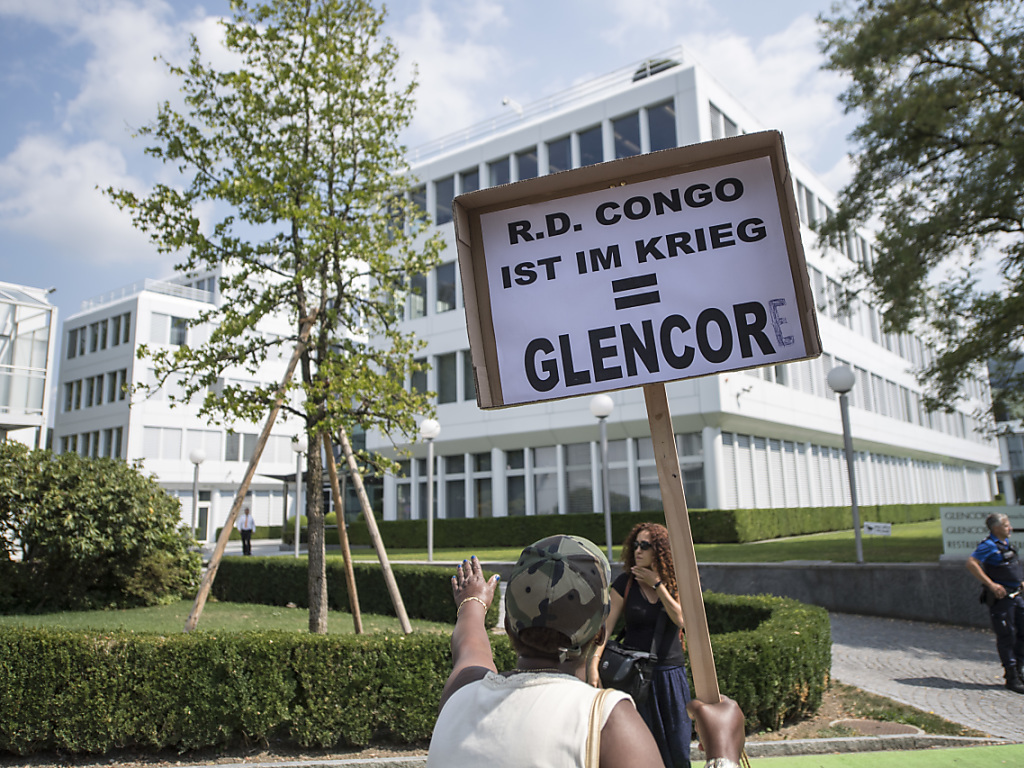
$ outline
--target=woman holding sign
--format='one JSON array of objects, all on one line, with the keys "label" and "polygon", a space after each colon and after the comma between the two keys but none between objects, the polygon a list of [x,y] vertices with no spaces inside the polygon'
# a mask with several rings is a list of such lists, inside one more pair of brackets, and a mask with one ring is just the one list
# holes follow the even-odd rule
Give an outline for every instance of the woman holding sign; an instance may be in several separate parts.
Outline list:
[{"label": "woman holding sign", "polygon": [[[691,698],[682,643],[683,621],[667,529],[657,523],[640,523],[633,528],[622,546],[624,572],[612,583],[610,612],[605,623],[605,637],[610,637],[621,615],[626,621],[621,645],[625,648],[653,653],[656,658],[649,692],[636,702],[638,711],[652,732],[666,766],[670,768],[689,768],[692,725],[686,708]],[[592,658],[588,679],[595,685],[600,685],[599,670],[602,646]]]}]

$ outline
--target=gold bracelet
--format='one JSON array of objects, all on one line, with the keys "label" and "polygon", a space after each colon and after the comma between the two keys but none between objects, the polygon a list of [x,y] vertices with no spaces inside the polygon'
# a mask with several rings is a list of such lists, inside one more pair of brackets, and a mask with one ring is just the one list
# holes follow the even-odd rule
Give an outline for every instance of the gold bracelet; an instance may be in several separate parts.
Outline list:
[{"label": "gold bracelet", "polygon": [[480,598],[475,596],[471,596],[462,600],[459,605],[457,609],[457,620],[460,616],[462,610],[466,603],[471,601],[475,601],[479,603],[484,607],[485,611],[488,609],[488,605]]}]

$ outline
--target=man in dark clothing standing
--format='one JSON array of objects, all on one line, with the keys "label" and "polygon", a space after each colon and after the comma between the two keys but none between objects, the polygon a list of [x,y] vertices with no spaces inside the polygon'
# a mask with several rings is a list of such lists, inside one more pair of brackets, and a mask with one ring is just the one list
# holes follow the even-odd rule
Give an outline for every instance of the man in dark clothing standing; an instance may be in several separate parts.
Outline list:
[{"label": "man in dark clothing standing", "polygon": [[966,566],[969,572],[986,587],[982,597],[989,607],[992,626],[997,638],[997,649],[1005,671],[1005,687],[1015,692],[1024,694],[1024,603],[1022,588],[1024,581],[1024,565],[1018,555],[1017,547],[1010,543],[1009,538],[1013,531],[1009,518],[1004,513],[993,513],[986,518],[986,524],[990,532],[989,536],[979,544],[967,561]]}]

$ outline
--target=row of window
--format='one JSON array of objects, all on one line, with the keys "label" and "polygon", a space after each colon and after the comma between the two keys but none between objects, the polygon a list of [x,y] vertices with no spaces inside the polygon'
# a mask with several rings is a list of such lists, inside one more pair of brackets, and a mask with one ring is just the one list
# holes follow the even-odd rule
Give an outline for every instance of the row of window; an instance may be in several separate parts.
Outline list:
[{"label": "row of window", "polygon": [[123,445],[123,427],[119,426],[112,428],[62,436],[60,440],[60,453],[74,452],[86,457],[97,458],[122,458],[124,454]]},{"label": "row of window", "polygon": [[109,347],[115,347],[129,342],[131,329],[131,313],[127,312],[72,329],[68,333],[66,359],[73,359],[80,356],[105,350]]},{"label": "row of window", "polygon": [[[439,517],[454,518],[506,515],[593,513],[599,506],[600,468],[600,447],[595,441],[498,452],[504,466],[493,467],[493,453],[460,454],[438,457],[437,488]],[[609,494],[612,512],[661,508],[661,494],[652,442],[649,437],[614,440],[608,442]],[[411,461],[402,462],[396,485],[396,515],[398,519],[424,518],[426,513],[427,472],[426,459],[417,459],[413,478]],[[705,506],[702,439],[699,433],[677,435],[677,444],[686,495],[692,508]],[[496,485],[505,489],[504,497],[498,505],[493,494]],[[413,484],[417,495],[413,500]]]},{"label": "row of window", "polygon": [[[476,399],[475,383],[470,350],[466,349],[434,356],[429,359],[430,369],[417,371],[412,374],[410,385],[413,391],[424,393],[431,389],[436,392],[438,404],[445,404]],[[418,358],[415,362],[422,364],[428,363],[428,358]],[[429,374],[433,374],[432,381]]]},{"label": "row of window", "polygon": [[[185,429],[170,427],[146,426],[143,430],[143,449],[141,458],[150,460],[173,461],[188,461],[193,450],[200,449],[205,455],[205,461],[249,462],[254,454],[258,437],[257,433],[227,432],[219,430]],[[295,454],[291,447],[291,437],[284,435],[271,435],[268,439],[260,458],[261,463],[289,464],[295,462]]]},{"label": "row of window", "polygon": [[677,146],[675,101],[669,100],[603,122],[549,141],[542,142],[433,181],[429,193],[426,184],[411,191],[411,199],[422,211],[431,213],[434,225],[444,225],[452,221],[452,201],[456,196],[481,189],[599,163],[608,160],[627,157]]},{"label": "row of window", "polygon": [[123,400],[127,397],[127,368],[120,369],[64,383],[63,413],[92,407]]}]

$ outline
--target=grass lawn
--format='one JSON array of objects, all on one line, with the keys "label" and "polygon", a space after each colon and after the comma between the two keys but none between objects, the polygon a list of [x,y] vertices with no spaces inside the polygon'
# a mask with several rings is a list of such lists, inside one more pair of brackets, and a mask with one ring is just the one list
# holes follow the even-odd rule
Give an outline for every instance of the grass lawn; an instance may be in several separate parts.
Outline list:
[{"label": "grass lawn", "polygon": [[[59,627],[74,630],[108,631],[119,630],[142,633],[170,634],[183,632],[185,622],[193,606],[193,601],[189,600],[161,606],[123,610],[54,613],[38,615],[20,615],[0,616],[0,626]],[[308,613],[307,609],[211,601],[206,603],[198,625],[200,631],[267,631],[308,632]],[[366,614],[361,614],[363,628],[366,633],[401,632],[399,621],[395,617]],[[328,620],[328,633],[333,634],[352,634],[354,630],[352,614],[331,610]],[[452,628],[450,624],[413,620],[413,631],[450,633]]]},{"label": "grass lawn", "polygon": [[[782,562],[792,560],[810,560],[840,562],[856,562],[855,538],[853,530],[847,530],[743,544],[696,544],[695,549],[698,562]],[[865,562],[936,562],[942,553],[941,521],[934,520],[916,523],[893,524],[891,537],[861,535]],[[434,547],[434,560],[438,562],[457,562],[474,554],[485,562],[515,561],[522,548],[441,549]],[[388,549],[388,558],[395,561],[426,561],[426,548],[411,550]],[[354,560],[376,560],[376,556],[371,549],[353,550]],[[616,546],[613,550],[616,559],[620,559],[620,548]],[[339,552],[333,550],[328,556],[341,557]]]},{"label": "grass lawn", "polygon": [[[1024,745],[1014,744],[982,747],[968,747],[906,751],[849,753],[839,754],[790,756],[767,758],[759,758],[751,763],[764,768],[861,768],[994,768],[1024,765]],[[701,768],[705,763],[693,762],[694,768]]]}]

